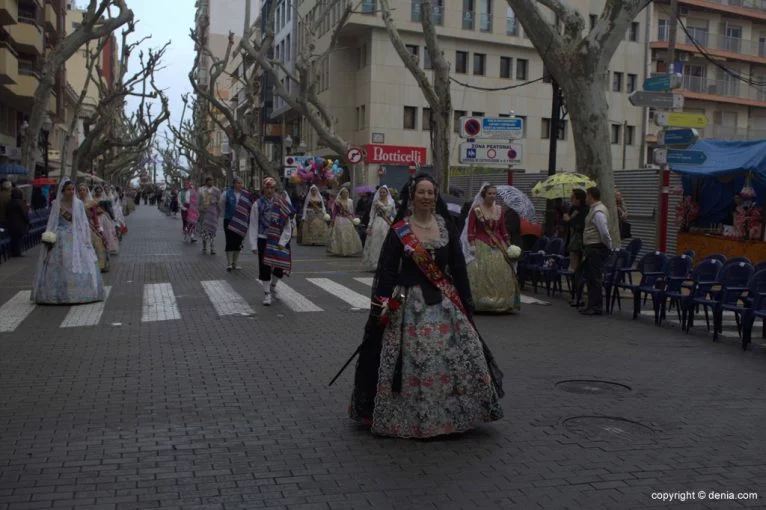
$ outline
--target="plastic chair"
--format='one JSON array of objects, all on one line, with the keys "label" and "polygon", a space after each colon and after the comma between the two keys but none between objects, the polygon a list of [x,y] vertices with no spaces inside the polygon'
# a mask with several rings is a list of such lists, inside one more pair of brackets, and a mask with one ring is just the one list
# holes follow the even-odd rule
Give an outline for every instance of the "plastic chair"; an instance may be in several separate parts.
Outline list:
[{"label": "plastic chair", "polygon": [[657,321],[657,325],[661,325],[666,316],[668,299],[669,297],[671,306],[676,305],[679,322],[683,328],[684,320],[682,316],[682,300],[684,295],[682,291],[684,284],[688,282],[692,271],[693,258],[688,255],[684,254],[670,258],[664,269],[665,274],[664,281],[664,287],[658,297],[660,300],[660,312]]},{"label": "plastic chair", "polygon": [[703,258],[703,260],[713,259],[718,260],[723,264],[727,262],[727,258],[725,255],[718,253],[713,253],[715,254],[710,254]]},{"label": "plastic chair", "polygon": [[[681,284],[687,279],[691,269],[691,258],[685,255],[678,255],[665,260],[660,274],[650,271],[642,272],[642,283],[634,288],[634,319],[638,317],[641,307],[641,294],[652,297],[655,324],[660,326],[665,299],[665,293],[669,287],[674,290],[680,289]],[[654,260],[660,260],[655,253]]]},{"label": "plastic chair", "polygon": [[[717,285],[720,272],[724,264],[719,260],[714,258],[704,260],[697,265],[693,270],[688,280],[681,283],[681,287],[675,292],[668,292],[668,297],[679,306],[680,309],[682,329],[687,330],[687,323],[689,319],[689,314],[694,315],[696,309],[699,305],[694,303],[694,299],[706,297],[714,285]],[[705,312],[708,331],[710,323],[707,306]]]},{"label": "plastic chair", "polygon": [[737,256],[739,257],[734,257],[727,259],[724,263],[723,269],[725,270],[728,266],[732,265],[736,265],[742,263],[744,263],[752,266],[753,265],[749,258],[742,256]]},{"label": "plastic chair", "polygon": [[629,264],[631,266],[634,264],[641,250],[643,243],[640,238],[635,238],[630,241],[625,248],[629,252],[631,256]]},{"label": "plastic chair", "polygon": [[751,340],[752,331],[755,319],[759,318],[763,320],[762,336],[766,337],[766,269],[762,269],[754,274],[748,283],[748,291],[752,301],[752,306],[746,309],[742,315],[742,344],[743,350],[746,350]]},{"label": "plastic chair", "polygon": [[754,266],[754,270],[756,273],[762,270],[766,269],[766,261],[761,261]]},{"label": "plastic chair", "polygon": [[754,273],[752,265],[744,262],[739,262],[723,267],[721,274],[721,290],[719,294],[719,298],[714,308],[714,335],[713,340],[717,341],[719,332],[722,332],[722,321],[723,311],[725,310],[734,312],[737,323],[738,331],[741,334],[741,324],[740,319],[742,314],[749,306],[743,305],[739,305],[739,301],[748,290],[748,286],[750,279]]},{"label": "plastic chair", "polygon": [[[656,279],[664,274],[662,271],[666,261],[666,256],[662,253],[658,251],[645,254],[639,262],[636,268],[620,269],[618,273],[619,278],[614,285],[612,299],[616,301],[621,310],[621,298],[619,292],[622,289],[629,290],[635,299],[637,289],[642,286],[652,285]],[[634,286],[632,279],[632,273],[640,273],[641,277],[640,282]],[[634,320],[638,315],[638,311],[634,302]]]}]

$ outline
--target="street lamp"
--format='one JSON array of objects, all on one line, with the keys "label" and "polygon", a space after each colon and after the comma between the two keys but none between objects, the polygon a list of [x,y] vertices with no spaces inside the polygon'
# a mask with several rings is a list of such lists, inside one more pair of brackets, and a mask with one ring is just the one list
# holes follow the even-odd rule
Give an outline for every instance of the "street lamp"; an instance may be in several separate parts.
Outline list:
[{"label": "street lamp", "polygon": [[301,141],[298,146],[298,154],[303,155],[306,153],[307,149],[305,142]]},{"label": "street lamp", "polygon": [[43,176],[47,178],[49,171],[49,135],[53,125],[51,118],[46,114],[43,119],[41,128],[43,137],[44,157],[44,167]]},{"label": "street lamp", "polygon": [[289,155],[291,149],[293,144],[293,140],[292,138],[288,133],[284,139],[284,144],[286,151],[287,155]]}]

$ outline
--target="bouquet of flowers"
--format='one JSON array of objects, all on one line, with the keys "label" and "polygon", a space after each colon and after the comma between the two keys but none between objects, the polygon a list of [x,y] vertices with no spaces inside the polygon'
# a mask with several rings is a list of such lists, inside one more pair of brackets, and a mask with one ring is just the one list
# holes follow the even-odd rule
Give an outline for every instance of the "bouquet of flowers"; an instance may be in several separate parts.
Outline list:
[{"label": "bouquet of flowers", "polygon": [[676,208],[676,220],[677,224],[684,229],[688,229],[693,221],[699,217],[699,205],[694,201],[692,197],[687,195],[683,199]]},{"label": "bouquet of flowers", "polygon": [[397,297],[387,298],[380,298],[380,304],[374,304],[382,309],[378,318],[379,323],[384,326],[388,325],[390,321],[390,314],[395,312],[400,309],[402,303],[401,296]]},{"label": "bouquet of flowers", "polygon": [[331,216],[328,214],[324,214],[324,221],[328,222],[331,221]]},{"label": "bouquet of flowers", "polygon": [[354,218],[352,221],[354,226],[358,226],[361,222],[362,221],[358,218]]},{"label": "bouquet of flowers", "polygon": [[42,242],[50,252],[57,240],[57,236],[55,232],[46,231],[42,234],[41,239]]},{"label": "bouquet of flowers", "polygon": [[734,221],[737,237],[747,240],[756,239],[760,239],[762,231],[763,223],[762,211],[760,207],[754,206],[747,207],[741,206],[737,208]]},{"label": "bouquet of flowers", "polygon": [[517,260],[521,257],[522,251],[520,247],[515,245],[508,246],[507,253],[509,257],[509,258],[513,260]]}]

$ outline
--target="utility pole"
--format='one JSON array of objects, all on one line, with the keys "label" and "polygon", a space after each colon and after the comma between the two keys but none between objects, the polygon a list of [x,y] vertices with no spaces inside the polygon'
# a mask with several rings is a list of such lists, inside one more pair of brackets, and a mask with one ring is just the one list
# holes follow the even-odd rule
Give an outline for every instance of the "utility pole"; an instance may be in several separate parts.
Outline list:
[{"label": "utility pole", "polygon": [[[552,86],[552,95],[551,116],[549,124],[549,153],[548,176],[555,175],[556,171],[557,155],[557,145],[559,128],[561,121],[561,111],[563,103],[563,97],[562,92],[557,82],[547,70],[544,71],[544,80],[549,79]],[[545,235],[549,236],[553,235],[557,216],[554,200],[547,200],[546,205]]]},{"label": "utility pole", "polygon": [[668,72],[671,74],[675,73],[675,57],[677,33],[678,15],[678,0],[671,0],[670,3],[671,18],[668,36],[668,58],[669,68]]}]

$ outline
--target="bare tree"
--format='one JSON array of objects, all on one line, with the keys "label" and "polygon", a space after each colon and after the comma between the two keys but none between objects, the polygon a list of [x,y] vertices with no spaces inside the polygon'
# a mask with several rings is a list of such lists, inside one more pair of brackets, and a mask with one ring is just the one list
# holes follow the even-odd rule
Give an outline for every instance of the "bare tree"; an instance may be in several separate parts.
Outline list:
[{"label": "bare tree", "polygon": [[[169,119],[169,100],[156,83],[154,73],[161,68],[161,61],[170,42],[157,49],[148,49],[146,53],[138,48],[148,37],[131,43],[129,37],[135,30],[135,23],[131,20],[122,33],[120,58],[117,75],[118,79],[113,85],[105,82],[103,71],[97,62],[93,78],[96,82],[99,93],[99,103],[91,118],[90,129],[78,149],[74,164],[76,170],[98,163],[103,178],[108,178],[121,173],[130,172],[151,145],[160,126]],[[139,69],[129,75],[129,60],[133,51],[139,51]],[[139,98],[138,107],[127,116],[124,109],[125,101],[130,97]],[[152,111],[155,101],[159,101],[160,111],[156,116]]]},{"label": "bare tree", "polygon": [[[507,0],[531,41],[541,56],[546,67],[562,89],[572,125],[575,144],[577,169],[599,180],[603,200],[610,210],[610,230],[614,239],[619,239],[618,218],[616,212],[606,90],[609,63],[625,35],[630,24],[648,4],[648,0],[606,0],[604,8],[592,29],[586,32],[584,18],[565,0]],[[552,22],[540,8],[539,4],[553,12],[556,22]]]},{"label": "bare tree", "polygon": [[417,57],[409,52],[394,23],[391,8],[388,0],[380,0],[382,10],[381,15],[394,48],[404,64],[415,79],[430,106],[431,112],[431,140],[435,178],[442,188],[442,192],[447,192],[450,160],[450,151],[452,108],[450,84],[450,65],[441,49],[432,17],[433,7],[431,0],[421,0],[421,23],[425,40],[425,48],[431,61],[434,75],[432,83],[423,69],[420,68]]},{"label": "bare tree", "polygon": [[[104,38],[123,25],[133,20],[133,13],[127,6],[125,0],[90,0],[83,17],[82,23],[72,32],[60,41],[56,47],[47,57],[41,69],[39,84],[35,92],[34,103],[28,122],[28,129],[22,143],[22,164],[29,169],[34,169],[38,145],[38,139],[43,119],[55,82],[56,73],[63,67],[68,59],[72,56],[88,41]],[[117,10],[116,15],[112,15],[113,8]]]}]

